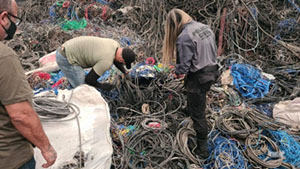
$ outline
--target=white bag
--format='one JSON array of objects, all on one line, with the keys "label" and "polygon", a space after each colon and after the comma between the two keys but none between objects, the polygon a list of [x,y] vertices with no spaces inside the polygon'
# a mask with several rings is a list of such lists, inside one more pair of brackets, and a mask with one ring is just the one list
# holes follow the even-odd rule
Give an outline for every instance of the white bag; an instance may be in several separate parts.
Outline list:
[{"label": "white bag", "polygon": [[[73,94],[71,90],[59,90],[58,100],[62,101],[63,95],[68,102],[71,95],[70,103],[77,105],[80,109],[79,119],[81,136],[79,134],[79,132],[76,118],[72,120],[63,122],[42,122],[43,127],[50,141],[57,153],[58,157],[54,165],[48,168],[51,169],[60,169],[65,163],[71,163],[75,161],[73,158],[77,151],[79,153],[79,136],[81,138],[82,146],[82,150],[84,153],[85,160],[83,169],[109,169],[111,166],[111,157],[113,152],[112,145],[112,141],[110,135],[110,114],[108,105],[96,89],[87,85],[81,85],[73,90]],[[41,166],[45,161],[42,156],[39,149],[35,148],[35,158],[37,163],[36,166],[37,169],[42,168]]]},{"label": "white bag", "polygon": [[296,129],[300,129],[300,98],[295,98],[294,100],[282,101],[281,101],[274,106],[273,113],[273,118],[277,120],[278,121],[291,126]]}]

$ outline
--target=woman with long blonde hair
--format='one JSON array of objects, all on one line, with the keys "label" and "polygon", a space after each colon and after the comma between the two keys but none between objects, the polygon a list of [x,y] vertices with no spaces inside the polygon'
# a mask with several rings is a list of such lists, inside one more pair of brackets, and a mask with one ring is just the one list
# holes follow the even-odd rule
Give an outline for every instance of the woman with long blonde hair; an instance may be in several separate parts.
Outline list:
[{"label": "woman with long blonde hair", "polygon": [[207,158],[209,154],[207,146],[207,140],[208,128],[205,115],[206,101],[206,94],[210,89],[211,85],[216,81],[219,75],[218,66],[216,62],[216,49],[215,36],[212,30],[207,25],[194,21],[190,15],[179,9],[172,9],[167,16],[165,26],[165,32],[163,48],[163,55],[162,62],[167,65],[175,62],[175,78],[185,77],[184,86],[187,92],[187,110],[185,111],[191,118],[194,124],[194,128],[196,132],[197,146],[194,153],[201,158]]}]

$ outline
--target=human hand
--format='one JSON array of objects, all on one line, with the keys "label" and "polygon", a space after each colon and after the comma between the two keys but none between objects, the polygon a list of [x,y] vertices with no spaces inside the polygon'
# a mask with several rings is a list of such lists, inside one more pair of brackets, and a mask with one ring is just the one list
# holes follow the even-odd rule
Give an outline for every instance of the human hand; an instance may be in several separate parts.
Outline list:
[{"label": "human hand", "polygon": [[122,79],[126,79],[130,80],[131,78],[128,71],[122,75]]},{"label": "human hand", "polygon": [[42,155],[46,161],[47,162],[42,165],[43,168],[47,168],[54,164],[57,158],[57,154],[53,147],[51,145],[45,150],[41,150]]},{"label": "human hand", "polygon": [[185,77],[185,74],[181,74],[177,75],[178,74],[174,73],[173,76],[175,79],[180,79]]},{"label": "human hand", "polygon": [[109,83],[102,83],[100,88],[103,90],[108,91],[113,90],[111,89],[115,88],[115,85],[113,85]]}]

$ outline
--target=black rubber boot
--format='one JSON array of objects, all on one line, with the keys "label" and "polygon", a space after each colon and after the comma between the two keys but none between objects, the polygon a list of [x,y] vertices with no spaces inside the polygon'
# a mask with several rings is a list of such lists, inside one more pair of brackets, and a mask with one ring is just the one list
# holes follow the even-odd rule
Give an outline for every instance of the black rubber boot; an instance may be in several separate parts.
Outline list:
[{"label": "black rubber boot", "polygon": [[183,108],[179,109],[184,113],[185,113],[186,117],[189,117],[190,115],[190,114],[187,108]]},{"label": "black rubber boot", "polygon": [[207,140],[197,140],[197,146],[194,152],[196,152],[194,153],[200,157],[200,158],[204,159],[208,158],[210,154],[209,155],[207,144]]}]

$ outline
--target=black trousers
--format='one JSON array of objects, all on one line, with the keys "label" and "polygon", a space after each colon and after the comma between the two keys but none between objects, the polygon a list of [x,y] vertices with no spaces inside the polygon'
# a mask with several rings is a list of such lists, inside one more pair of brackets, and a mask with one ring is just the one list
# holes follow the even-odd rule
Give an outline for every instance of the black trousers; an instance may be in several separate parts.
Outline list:
[{"label": "black trousers", "polygon": [[199,71],[199,72],[191,74],[188,74],[185,80],[185,86],[187,98],[187,110],[189,115],[193,121],[194,125],[194,131],[195,129],[197,136],[196,134],[197,139],[203,140],[207,139],[208,131],[208,127],[205,113],[206,105],[206,95],[209,90],[210,90],[211,86],[215,82],[219,75],[219,71],[203,72]]},{"label": "black trousers", "polygon": [[[189,113],[189,115],[193,121],[194,129],[195,130],[197,135],[196,134],[197,139],[198,139],[202,140],[207,139],[208,131],[208,127],[205,113],[206,105],[206,93],[208,92],[202,91],[204,92],[195,93],[191,92],[187,92],[187,109]],[[211,84],[206,84],[206,88],[209,87],[210,89]]]}]

